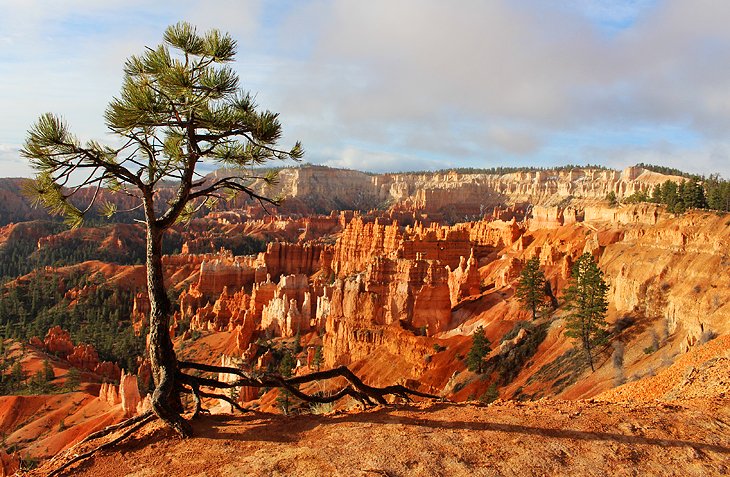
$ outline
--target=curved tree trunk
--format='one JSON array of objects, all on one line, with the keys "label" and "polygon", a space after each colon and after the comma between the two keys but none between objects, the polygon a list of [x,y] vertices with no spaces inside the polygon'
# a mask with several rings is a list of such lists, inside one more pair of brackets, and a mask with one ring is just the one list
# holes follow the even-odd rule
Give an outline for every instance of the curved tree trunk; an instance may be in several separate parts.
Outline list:
[{"label": "curved tree trunk", "polygon": [[147,268],[147,282],[150,304],[150,317],[149,350],[152,374],[154,379],[155,389],[152,396],[152,406],[155,414],[173,428],[182,436],[189,436],[191,432],[190,426],[181,416],[182,410],[176,378],[177,368],[177,361],[169,331],[170,323],[171,306],[165,289],[162,262],[162,239],[164,230],[148,222],[147,233],[146,264]]}]

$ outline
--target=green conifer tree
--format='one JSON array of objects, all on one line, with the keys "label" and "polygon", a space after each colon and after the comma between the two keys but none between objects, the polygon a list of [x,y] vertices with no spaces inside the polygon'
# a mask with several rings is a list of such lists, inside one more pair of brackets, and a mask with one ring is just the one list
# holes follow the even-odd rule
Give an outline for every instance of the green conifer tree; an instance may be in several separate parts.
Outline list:
[{"label": "green conifer tree", "polygon": [[43,370],[45,381],[48,382],[53,381],[55,378],[55,374],[53,368],[50,363],[48,359],[43,360]]},{"label": "green conifer tree", "polygon": [[472,335],[472,346],[466,357],[466,365],[469,370],[481,374],[484,370],[484,359],[490,351],[490,342],[486,336],[484,328],[480,325]]},{"label": "green conifer tree", "polygon": [[608,286],[604,280],[602,272],[591,254],[585,253],[578,258],[572,269],[571,283],[566,290],[564,295],[567,309],[571,312],[566,317],[566,336],[576,339],[578,343],[584,352],[592,370],[595,371],[594,364],[594,348],[606,342],[608,334],[605,318],[608,306],[607,296]]},{"label": "green conifer tree", "polygon": [[9,381],[10,385],[13,389],[19,389],[25,380],[26,378],[26,374],[23,369],[20,361],[15,361],[11,368],[10,373]]},{"label": "green conifer tree", "polygon": [[537,312],[544,304],[546,300],[545,285],[546,281],[544,273],[540,268],[540,264],[539,257],[536,256],[527,261],[519,277],[515,294],[521,303],[523,308],[531,312],[533,321],[537,318]]},{"label": "green conifer tree", "polygon": [[661,184],[657,184],[653,187],[651,197],[651,202],[659,204],[660,203],[662,203],[661,188]]},{"label": "green conifer tree", "polygon": [[66,375],[65,383],[64,387],[66,391],[72,392],[77,391],[81,383],[81,374],[79,370],[75,367],[71,367],[68,371]]},{"label": "green conifer tree", "polygon": [[[162,243],[164,234],[176,223],[190,219],[200,208],[213,206],[217,200],[241,193],[263,204],[278,204],[278,199],[267,196],[267,190],[252,186],[256,182],[271,185],[276,181],[275,173],[260,173],[252,167],[278,159],[300,159],[303,153],[300,143],[287,151],[277,146],[282,134],[278,113],[259,110],[253,95],[240,89],[238,75],[229,64],[235,59],[237,44],[229,35],[213,29],[201,35],[191,24],[182,22],[165,29],[164,43],[126,60],[121,94],[110,103],[105,113],[106,126],[121,140],[121,146],[107,146],[95,141],[83,143],[73,135],[65,121],[50,113],[42,115],[31,128],[21,153],[36,171],[36,178],[28,192],[53,213],[64,215],[69,225],[78,227],[101,195],[91,193],[89,202],[80,204],[78,191],[86,187],[108,189],[122,193],[136,201],[135,207],[144,213],[146,229],[146,253],[147,285],[150,301],[149,345],[151,366],[156,386],[151,400],[154,413],[184,437],[190,435],[192,428],[181,416],[181,373],[169,333],[172,306],[168,297],[162,268]],[[215,176],[201,175],[199,169],[206,166],[226,166],[226,173]],[[111,216],[118,212],[114,202],[106,202],[101,209],[102,215]],[[175,189],[171,196],[161,196],[158,191],[164,182]]]},{"label": "green conifer tree", "polygon": [[[293,368],[296,366],[296,360],[290,351],[286,349],[282,358],[277,368],[278,372],[284,377],[291,377]],[[282,409],[283,413],[289,415],[292,398],[291,392],[285,388],[279,390],[276,402],[278,406]]]}]

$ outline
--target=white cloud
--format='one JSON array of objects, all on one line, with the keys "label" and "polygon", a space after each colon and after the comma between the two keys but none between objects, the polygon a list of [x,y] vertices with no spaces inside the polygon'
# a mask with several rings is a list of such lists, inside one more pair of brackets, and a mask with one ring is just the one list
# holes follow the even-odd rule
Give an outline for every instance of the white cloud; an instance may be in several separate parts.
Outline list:
[{"label": "white cloud", "polygon": [[[414,153],[443,153],[451,150],[455,160],[467,149],[472,153],[501,151],[518,155],[535,153],[536,157],[553,134],[599,131],[606,128],[624,130],[630,133],[652,127],[681,126],[709,141],[726,134],[730,125],[730,94],[725,86],[730,83],[730,30],[726,27],[730,14],[730,3],[707,0],[672,0],[660,3],[641,1],[632,2],[578,1],[585,14],[568,13],[545,2],[463,1],[456,8],[453,3],[425,0],[378,1],[362,2],[343,0],[318,2],[315,11],[300,11],[290,25],[299,29],[289,35],[311,40],[311,54],[304,63],[283,65],[281,71],[296,74],[298,81],[278,84],[284,118],[293,114],[295,123],[308,125],[292,128],[306,141],[310,134],[318,141],[335,141],[343,137],[389,148],[408,145]],[[632,21],[636,23],[609,37],[594,22],[595,17],[616,23]],[[699,162],[710,167],[711,158]]]},{"label": "white cloud", "polygon": [[[281,112],[287,141],[302,139],[310,161],[386,169],[494,161],[504,163],[516,158],[523,164],[546,159],[554,137],[583,134],[591,138],[604,129],[623,131],[632,138],[645,129],[682,128],[701,143],[682,146],[681,139],[667,138],[675,155],[653,154],[656,161],[692,158],[693,166],[711,172],[726,149],[719,147],[730,128],[730,3],[713,0],[571,0],[557,4],[548,0],[464,0],[457,3],[434,0],[313,0],[305,2],[198,2],[90,1],[51,2],[7,1],[0,24],[0,44],[13,46],[0,50],[0,102],[8,113],[0,117],[0,143],[19,143],[37,115],[48,110],[64,114],[80,137],[104,136],[102,116],[105,105],[119,89],[123,59],[159,42],[164,26],[184,18],[204,29],[215,27],[230,31],[241,43],[238,63],[243,85],[257,92],[261,105]],[[613,136],[610,142],[594,144],[596,150],[613,151],[606,159],[620,162],[647,154]],[[563,144],[560,153],[578,160],[586,151]],[[624,25],[607,35],[603,25]]]},{"label": "white cloud", "polygon": [[326,166],[359,170],[365,170],[375,172],[399,172],[411,170],[434,170],[449,167],[449,164],[445,164],[441,162],[417,157],[411,157],[392,153],[362,150],[354,147],[348,147],[340,151],[331,151],[323,155],[331,157],[318,162]]}]

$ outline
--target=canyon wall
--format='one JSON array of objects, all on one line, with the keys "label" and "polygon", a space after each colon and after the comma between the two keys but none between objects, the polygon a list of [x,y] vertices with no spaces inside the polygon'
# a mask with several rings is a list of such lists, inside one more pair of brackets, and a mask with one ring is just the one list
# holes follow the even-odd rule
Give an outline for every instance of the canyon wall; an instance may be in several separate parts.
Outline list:
[{"label": "canyon wall", "polygon": [[609,300],[618,313],[635,313],[658,318],[666,328],[662,333],[676,334],[682,338],[682,350],[686,351],[689,347],[710,336],[730,332],[730,222],[724,214],[692,212],[678,218],[661,222],[654,227],[627,229],[622,240],[607,247],[601,257],[600,264],[611,279],[611,288]]},{"label": "canyon wall", "polygon": [[653,186],[667,180],[680,181],[681,177],[664,175],[637,167],[630,167],[622,171],[588,168],[518,172],[500,175],[496,174],[447,172],[420,173],[378,174],[371,175],[356,171],[328,168],[317,165],[283,170],[277,192],[296,201],[308,202],[317,213],[340,209],[368,210],[384,206],[397,210],[418,211],[448,222],[461,222],[490,215],[496,206],[525,203],[554,206],[568,199],[603,200],[611,191],[620,199],[638,192],[651,192]]}]

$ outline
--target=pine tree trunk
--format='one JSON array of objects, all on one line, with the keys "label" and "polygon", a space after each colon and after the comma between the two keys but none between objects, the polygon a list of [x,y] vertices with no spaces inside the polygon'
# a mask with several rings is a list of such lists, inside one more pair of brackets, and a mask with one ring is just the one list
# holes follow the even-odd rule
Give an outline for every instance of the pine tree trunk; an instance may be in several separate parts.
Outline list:
[{"label": "pine tree trunk", "polygon": [[183,437],[190,435],[191,429],[189,425],[181,416],[182,408],[176,384],[177,361],[169,331],[170,323],[171,306],[165,289],[162,262],[162,239],[164,231],[148,221],[146,258],[147,270],[147,281],[150,304],[150,317],[149,350],[151,366],[155,387],[152,397],[152,406],[156,415],[173,428]]},{"label": "pine tree trunk", "polygon": [[585,350],[590,366],[592,372],[595,372],[595,370],[592,352],[592,347],[590,343],[586,343],[585,346]]}]

